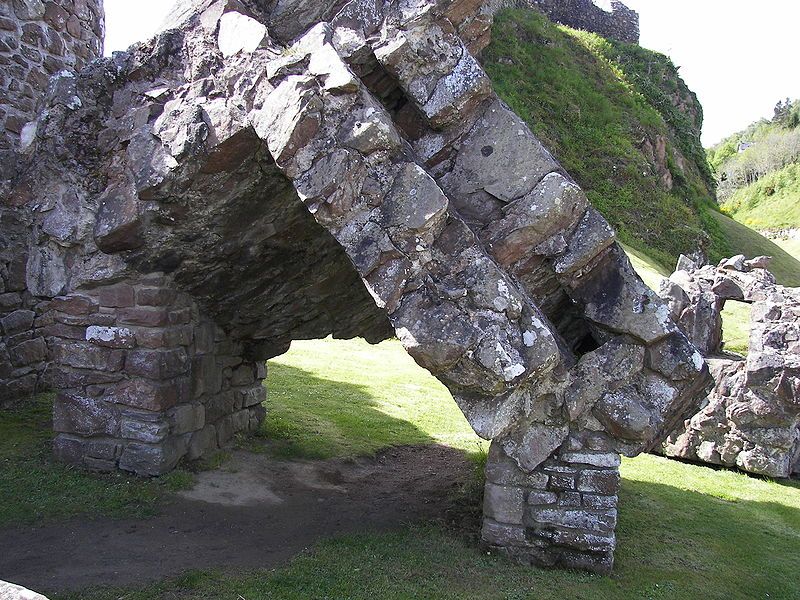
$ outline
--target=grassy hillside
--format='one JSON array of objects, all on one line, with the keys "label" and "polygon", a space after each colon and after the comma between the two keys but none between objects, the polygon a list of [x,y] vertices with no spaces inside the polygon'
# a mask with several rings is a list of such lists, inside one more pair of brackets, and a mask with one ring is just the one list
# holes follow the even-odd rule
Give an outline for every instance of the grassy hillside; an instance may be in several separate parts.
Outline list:
[{"label": "grassy hillside", "polygon": [[720,213],[711,213],[732,246],[736,251],[749,257],[760,255],[765,255],[774,257],[769,268],[775,275],[778,282],[784,285],[794,287],[800,286],[800,263],[796,257],[792,255],[777,244],[765,238],[760,234],[725,215]]},{"label": "grassy hillside", "polygon": [[[591,201],[615,227],[622,241],[666,267],[674,265],[679,254],[692,252],[704,239],[713,260],[733,252],[711,213],[717,211],[712,182],[698,136],[702,113],[693,96],[677,76],[677,72],[665,56],[635,46],[607,41],[595,35],[557,26],[533,10],[509,10],[497,15],[492,43],[484,53],[484,65],[501,97],[523,118],[585,190]],[[666,144],[662,157],[655,149]],[[674,105],[684,106],[684,113]]]},{"label": "grassy hillside", "polygon": [[736,190],[722,206],[723,211],[736,220],[756,230],[780,230],[800,227],[800,161],[767,174],[754,183]]},{"label": "grassy hillside", "polygon": [[800,228],[800,101],[788,100],[777,104],[772,120],[763,119],[752,124],[744,130],[733,134],[708,150],[708,160],[718,181],[719,197],[724,212],[739,222],[759,230],[780,230],[790,228]]}]

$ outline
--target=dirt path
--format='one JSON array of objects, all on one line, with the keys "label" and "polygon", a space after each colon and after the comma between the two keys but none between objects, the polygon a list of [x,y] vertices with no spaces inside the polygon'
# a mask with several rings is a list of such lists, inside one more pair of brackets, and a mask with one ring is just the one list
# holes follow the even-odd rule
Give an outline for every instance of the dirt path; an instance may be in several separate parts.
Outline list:
[{"label": "dirt path", "polygon": [[199,474],[197,486],[166,505],[158,516],[143,520],[74,520],[43,526],[0,530],[0,580],[11,581],[44,592],[75,590],[101,585],[136,585],[174,576],[191,569],[272,567],[281,564],[322,538],[353,532],[387,530],[406,523],[443,516],[455,486],[469,476],[470,466],[461,453],[442,446],[394,448],[374,458],[351,461],[277,461],[263,455],[239,452],[219,470]]}]

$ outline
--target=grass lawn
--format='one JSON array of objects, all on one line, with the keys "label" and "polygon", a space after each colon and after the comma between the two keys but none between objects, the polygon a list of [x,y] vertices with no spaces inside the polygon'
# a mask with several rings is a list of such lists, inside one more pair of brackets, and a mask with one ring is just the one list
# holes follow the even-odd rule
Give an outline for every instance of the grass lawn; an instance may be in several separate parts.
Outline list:
[{"label": "grass lawn", "polygon": [[797,260],[800,261],[800,239],[788,239],[784,240],[773,240],[775,244]]},{"label": "grass lawn", "polygon": [[[800,484],[780,483],[647,455],[623,462],[617,566],[612,577],[522,567],[479,550],[470,534],[432,525],[409,526],[391,533],[355,535],[324,541],[280,569],[232,573],[201,571],[137,590],[91,590],[72,595],[53,596],[53,600],[302,599],[591,599],[800,599]],[[397,340],[371,347],[362,341],[323,341],[295,342],[289,354],[270,362],[267,433],[282,436],[276,451],[311,456],[343,456],[373,451],[390,444],[447,443],[470,452],[478,442],[452,401],[432,377],[409,362]]]},{"label": "grass lawn", "polygon": [[159,501],[167,493],[191,484],[191,474],[180,470],[158,480],[145,480],[118,473],[102,475],[87,473],[56,462],[52,457],[52,397],[41,396],[18,409],[0,411],[0,526],[24,524],[80,516],[145,517],[153,513]]}]

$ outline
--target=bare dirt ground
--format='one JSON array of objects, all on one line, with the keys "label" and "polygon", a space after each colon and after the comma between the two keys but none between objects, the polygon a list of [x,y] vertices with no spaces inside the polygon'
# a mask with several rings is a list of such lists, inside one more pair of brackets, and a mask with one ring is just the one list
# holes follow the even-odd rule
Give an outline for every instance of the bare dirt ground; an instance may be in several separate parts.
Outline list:
[{"label": "bare dirt ground", "polygon": [[227,569],[267,568],[280,565],[320,539],[348,533],[389,530],[400,525],[444,517],[456,489],[470,476],[472,466],[459,451],[440,446],[392,448],[371,459],[316,461],[279,461],[266,455],[238,452],[218,470],[199,473],[197,486],[164,505],[159,515],[145,520],[78,519],[38,526],[0,530],[0,578],[46,592],[75,590],[102,585],[135,585],[175,576],[192,569],[214,568]]}]

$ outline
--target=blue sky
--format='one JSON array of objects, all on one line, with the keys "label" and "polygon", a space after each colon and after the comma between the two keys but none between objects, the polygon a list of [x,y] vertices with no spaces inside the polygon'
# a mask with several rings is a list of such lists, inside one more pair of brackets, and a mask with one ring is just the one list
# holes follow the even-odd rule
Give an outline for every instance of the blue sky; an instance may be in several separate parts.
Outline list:
[{"label": "blue sky", "polygon": [[[800,27],[800,0],[630,0],[625,1],[641,15],[642,45],[669,55],[680,68],[685,81],[698,95],[705,111],[704,144],[710,145],[761,117],[769,117],[776,102],[785,97],[800,98],[800,69],[797,45]],[[107,24],[106,51],[123,50],[136,41],[150,37],[173,4],[170,0],[106,0]]]}]

